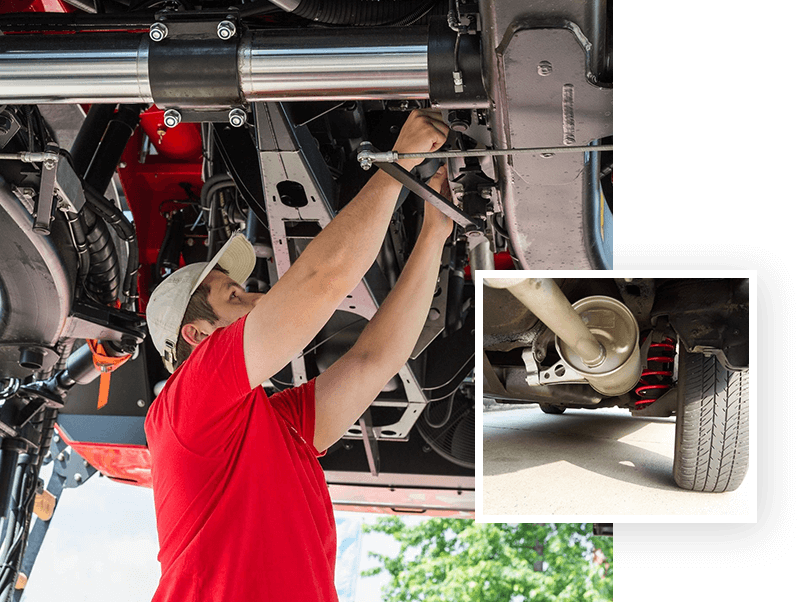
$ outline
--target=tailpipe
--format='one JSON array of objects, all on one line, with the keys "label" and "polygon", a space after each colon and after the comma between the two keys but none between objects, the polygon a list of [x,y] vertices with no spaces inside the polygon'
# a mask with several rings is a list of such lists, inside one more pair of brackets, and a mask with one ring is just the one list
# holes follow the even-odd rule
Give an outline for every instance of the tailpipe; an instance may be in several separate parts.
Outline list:
[{"label": "tailpipe", "polygon": [[556,349],[562,360],[597,391],[606,396],[620,395],[632,389],[638,381],[641,371],[638,341],[639,329],[635,318],[630,310],[618,300],[604,296],[591,296],[578,301],[572,305],[552,279],[502,278],[503,279],[484,279],[487,286],[506,289],[550,329],[556,336]]}]

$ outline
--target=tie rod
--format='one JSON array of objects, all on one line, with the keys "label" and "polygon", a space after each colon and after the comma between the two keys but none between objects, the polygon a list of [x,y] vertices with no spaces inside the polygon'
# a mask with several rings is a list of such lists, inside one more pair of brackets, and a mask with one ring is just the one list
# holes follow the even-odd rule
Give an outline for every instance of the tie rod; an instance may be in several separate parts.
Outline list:
[{"label": "tie rod", "polygon": [[474,157],[522,155],[538,155],[544,158],[550,157],[555,154],[589,152],[613,151],[613,145],[603,145],[546,147],[511,149],[480,149],[461,151],[440,151],[424,153],[399,153],[395,151],[382,152],[366,147],[358,153],[357,158],[362,168],[368,171],[374,162],[379,163],[395,163],[401,159],[444,159]]}]

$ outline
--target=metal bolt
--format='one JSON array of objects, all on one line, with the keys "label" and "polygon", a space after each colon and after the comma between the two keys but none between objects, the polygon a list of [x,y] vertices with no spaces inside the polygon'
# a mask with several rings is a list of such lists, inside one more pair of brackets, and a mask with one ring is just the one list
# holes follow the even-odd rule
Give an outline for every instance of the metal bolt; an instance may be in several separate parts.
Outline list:
[{"label": "metal bolt", "polygon": [[367,170],[371,169],[374,157],[373,147],[369,141],[364,141],[359,144],[358,148],[357,159],[362,169]]},{"label": "metal bolt", "polygon": [[77,483],[80,483],[83,479],[81,474],[75,472],[74,479]]},{"label": "metal bolt", "polygon": [[540,154],[540,157],[545,158],[550,158],[554,156],[554,154],[552,153],[544,153]]},{"label": "metal bolt", "polygon": [[57,434],[53,436],[53,441],[55,442],[59,442],[60,440],[59,434],[58,436]]},{"label": "metal bolt", "polygon": [[229,113],[229,123],[234,127],[240,127],[246,123],[246,115],[245,111],[239,108],[233,108]]},{"label": "metal bolt", "polygon": [[492,198],[493,194],[493,189],[490,187],[485,187],[480,190],[480,196],[485,199],[488,200]]},{"label": "metal bolt", "polygon": [[123,169],[127,168],[127,163],[125,162],[121,162],[120,161],[119,168]]},{"label": "metal bolt", "polygon": [[168,29],[166,25],[158,22],[154,23],[150,26],[149,33],[150,38],[155,42],[161,41],[167,37],[168,33]]},{"label": "metal bolt", "polygon": [[137,401],[137,406],[141,408],[145,407],[145,401],[141,399],[140,399],[138,400]]},{"label": "metal bolt", "polygon": [[65,456],[64,452],[62,452],[58,454],[57,459],[59,462],[63,462],[65,460]]},{"label": "metal bolt", "polygon": [[169,128],[173,128],[177,126],[181,121],[181,116],[180,112],[174,109],[169,109],[165,111],[163,119],[164,121],[164,125]]},{"label": "metal bolt", "polygon": [[553,68],[552,64],[548,61],[543,61],[539,62],[537,69],[539,76],[549,76],[553,72]]},{"label": "metal bolt", "polygon": [[218,37],[223,40],[227,40],[233,37],[236,33],[236,26],[231,21],[227,20],[223,20],[218,24],[217,31]]}]

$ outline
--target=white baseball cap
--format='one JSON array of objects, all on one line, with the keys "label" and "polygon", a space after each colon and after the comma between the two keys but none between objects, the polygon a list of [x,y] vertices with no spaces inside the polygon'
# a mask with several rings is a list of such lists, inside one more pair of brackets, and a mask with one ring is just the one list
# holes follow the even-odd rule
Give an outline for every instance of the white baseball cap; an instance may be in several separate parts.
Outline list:
[{"label": "white baseball cap", "polygon": [[224,269],[233,280],[242,285],[252,272],[256,261],[254,249],[246,237],[242,233],[237,233],[229,239],[211,261],[191,264],[181,268],[170,275],[158,285],[151,296],[146,309],[146,316],[151,340],[160,354],[165,365],[171,373],[175,370],[176,357],[175,352],[180,333],[180,329],[190,298],[216,264]]}]

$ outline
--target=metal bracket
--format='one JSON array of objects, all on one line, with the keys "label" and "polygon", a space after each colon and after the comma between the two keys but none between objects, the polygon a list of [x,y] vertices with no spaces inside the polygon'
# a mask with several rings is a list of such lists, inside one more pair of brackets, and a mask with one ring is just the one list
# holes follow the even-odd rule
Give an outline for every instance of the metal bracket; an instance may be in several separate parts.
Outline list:
[{"label": "metal bracket", "polygon": [[74,301],[71,314],[68,320],[63,335],[75,338],[100,339],[122,342],[124,338],[129,337],[138,344],[146,338],[145,320],[131,312],[102,305],[91,301]]},{"label": "metal bracket", "polygon": [[68,446],[59,435],[55,434],[51,443],[50,452],[51,459],[54,461],[54,474],[58,475],[64,479],[63,487],[68,488],[74,488],[81,485],[98,471],[77,453]]},{"label": "metal bracket", "polygon": [[535,354],[533,350],[527,348],[522,354],[527,373],[526,381],[529,386],[537,386],[572,383],[577,384],[588,384],[587,379],[579,374],[574,370],[564,361],[559,361],[551,367],[542,369],[539,366],[535,358]]},{"label": "metal bracket", "polygon": [[56,183],[57,169],[59,164],[58,145],[49,143],[43,157],[42,166],[40,188],[39,194],[36,203],[33,231],[43,235],[50,235],[50,223],[53,213],[53,202],[56,189]]},{"label": "metal bracket", "polygon": [[358,421],[361,431],[370,471],[373,476],[378,476],[379,473],[380,459],[377,440],[374,433],[370,407],[362,415]]}]

